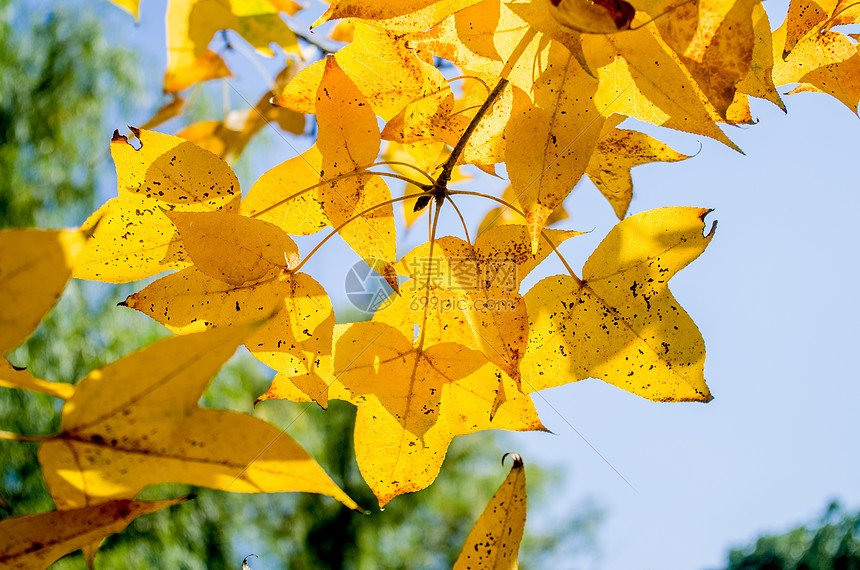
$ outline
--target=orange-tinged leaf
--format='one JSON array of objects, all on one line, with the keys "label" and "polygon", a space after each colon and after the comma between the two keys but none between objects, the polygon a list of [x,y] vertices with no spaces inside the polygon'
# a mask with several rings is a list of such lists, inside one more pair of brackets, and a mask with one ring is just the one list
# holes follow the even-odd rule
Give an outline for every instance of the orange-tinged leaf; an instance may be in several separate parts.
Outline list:
[{"label": "orange-tinged leaf", "polygon": [[264,0],[231,0],[227,2],[215,0],[170,0],[167,9],[167,34],[168,64],[164,82],[166,92],[176,92],[198,82],[222,76],[223,61],[218,64],[201,65],[200,57],[208,57],[211,62],[213,56],[204,56],[208,51],[207,47],[218,30],[233,29],[262,54],[270,56],[275,55],[268,46],[273,42],[289,52],[298,50],[297,38],[280,16],[282,10],[293,14],[300,6],[292,2],[271,2]]},{"label": "orange-tinged leaf", "polygon": [[58,382],[51,382],[37,378],[31,375],[26,369],[15,367],[4,358],[0,358],[0,387],[23,389],[42,393],[65,400],[69,399],[74,392],[74,385]]},{"label": "orange-tinged leaf", "polygon": [[[437,239],[434,243],[431,260],[429,243],[417,247],[397,263],[399,273],[409,275],[412,279],[401,286],[401,294],[392,305],[375,313],[374,322],[388,323],[407,337],[417,325],[423,329],[425,347],[452,342],[481,351],[486,358],[518,383],[520,360],[526,350],[528,340],[528,319],[525,304],[519,290],[522,280],[553,251],[544,240],[536,255],[532,255],[528,233],[525,225],[506,225],[496,227],[482,234],[473,246],[458,238],[448,236]],[[575,232],[548,231],[547,236],[557,245],[579,234]],[[430,282],[429,294],[427,290],[428,278]]]},{"label": "orange-tinged leaf", "polygon": [[334,312],[324,289],[308,275],[301,273],[292,275],[285,272],[253,284],[236,287],[204,274],[194,266],[162,278],[126,299],[125,305],[145,313],[179,335],[205,330],[209,325],[218,327],[250,323],[262,317],[272,315],[264,325],[246,339],[245,345],[254,356],[273,368],[295,379],[297,387],[324,408],[327,403],[327,385],[325,380],[330,370],[320,370],[320,360],[331,354]]},{"label": "orange-tinged leaf", "polygon": [[783,49],[786,29],[785,24],[773,33],[774,64],[773,75],[774,83],[778,86],[796,82],[802,84],[792,92],[809,91],[827,93],[836,98],[857,114],[860,101],[860,54],[855,43],[847,36],[839,32],[827,31],[820,34],[813,34],[802,39],[785,59],[776,54]]},{"label": "orange-tinged leaf", "polygon": [[582,32],[605,34],[612,33],[628,28],[635,13],[634,7],[624,0],[600,1],[592,2],[588,0],[537,0],[549,6],[549,12],[561,24],[569,28]]},{"label": "orange-tinged leaf", "polygon": [[525,295],[529,316],[529,347],[521,365],[524,390],[533,391],[590,377],[596,377],[645,398],[657,401],[710,401],[711,396],[703,375],[705,346],[697,327],[669,291],[667,283],[673,275],[697,257],[711,240],[714,231],[703,237],[705,208],[661,208],[628,218],[616,225],[585,264],[582,281],[569,276],[556,276],[543,279]]},{"label": "orange-tinged leaf", "polygon": [[630,170],[636,166],[658,161],[671,162],[683,160],[690,157],[679,153],[665,144],[641,132],[615,128],[623,117],[608,122],[597,145],[596,151],[592,156],[586,172],[589,177],[608,201],[619,219],[624,219],[633,195],[633,185]]},{"label": "orange-tinged leaf", "polygon": [[244,413],[200,408],[197,403],[212,377],[253,329],[254,325],[217,328],[203,333],[172,338],[154,344],[85,376],[64,408],[60,436],[41,445],[39,456],[52,497],[60,508],[68,509],[137,495],[146,485],[173,482],[244,493],[298,491],[328,494],[351,508],[358,508],[295,441],[278,428]]},{"label": "orange-tinged leaf", "polygon": [[258,280],[273,270],[293,267],[299,263],[299,249],[286,232],[274,224],[228,212],[168,212],[168,216],[178,229],[189,257],[201,272],[232,285],[239,285]]},{"label": "orange-tinged leaf", "polygon": [[149,502],[142,501],[118,500],[76,509],[53,511],[11,518],[0,521],[0,564],[5,568],[23,570],[40,570],[48,567],[55,561],[69,553],[99,542],[108,535],[122,531],[137,517],[187,501],[189,496],[174,499]]},{"label": "orange-tinged leaf", "polygon": [[226,158],[230,153],[231,149],[235,147],[238,139],[238,132],[226,126],[223,121],[215,120],[208,120],[191,124],[175,135],[186,140],[222,158]]},{"label": "orange-tinged leaf", "polygon": [[839,0],[792,0],[789,5],[789,9],[784,26],[786,30],[783,48],[782,57],[786,58],[800,40],[821,24],[826,21],[840,3]]},{"label": "orange-tinged leaf", "polygon": [[273,223],[293,235],[308,235],[318,231],[330,223],[316,192],[314,187],[320,183],[320,174],[322,167],[322,157],[316,145],[311,147],[308,151],[273,168],[260,177],[243,200],[239,210],[240,214]]},{"label": "orange-tinged leaf", "polygon": [[84,246],[86,238],[83,232],[75,231],[30,230],[7,230],[0,232],[0,355],[4,355],[23,342],[38,326],[44,316],[53,306],[63,291]]},{"label": "orange-tinged leaf", "polygon": [[[543,430],[530,398],[519,391],[511,380],[478,352],[454,343],[440,344],[421,351],[396,329],[382,323],[362,322],[351,325],[339,340],[335,348],[333,385],[341,384],[357,407],[355,434],[356,459],[363,476],[382,506],[398,495],[423,489],[435,479],[453,437],[486,429]],[[492,411],[500,389],[506,396],[494,415]]]},{"label": "orange-tinged leaf", "polygon": [[136,131],[141,144],[139,150],[130,145],[125,137],[115,134],[110,146],[117,169],[119,196],[106,203],[83,225],[89,229],[97,222],[93,236],[76,262],[73,277],[119,283],[145,278],[166,270],[184,267],[189,263],[176,230],[164,211],[202,212],[219,210],[234,211],[238,208],[240,197],[239,185],[235,175],[227,164],[217,156],[181,138],[148,131]]},{"label": "orange-tinged leaf", "polygon": [[226,64],[220,56],[209,49],[206,49],[191,59],[186,57],[178,58],[179,62],[175,63],[173,68],[169,70],[164,79],[164,92],[169,93],[177,93],[197,83],[220,78],[231,77],[232,75]]},{"label": "orange-tinged leaf", "polygon": [[154,115],[140,127],[141,129],[150,130],[179,115],[184,107],[185,101],[183,98],[174,93],[168,102],[158,109]]},{"label": "orange-tinged leaf", "polygon": [[[478,236],[479,236],[492,227],[499,225],[512,224],[520,224],[524,223],[523,217],[518,213],[506,206],[501,206],[492,209],[486,214],[479,225]],[[569,213],[565,210],[564,206],[560,205],[555,209],[545,221],[545,225],[549,226],[557,222],[562,221],[570,217]],[[508,186],[503,192],[502,199],[511,204],[518,209],[523,210],[521,206],[514,195],[512,187]]]},{"label": "orange-tinged leaf", "polygon": [[454,570],[514,570],[518,567],[517,560],[520,542],[524,532],[527,505],[525,469],[522,459],[518,454],[512,454],[513,464],[507,476],[493,496],[469,534],[458,558],[454,565]]},{"label": "orange-tinged leaf", "polygon": [[[405,40],[395,33],[377,29],[361,22],[356,22],[353,41],[333,56],[338,65],[355,84],[367,100],[374,112],[385,120],[389,120],[420,94],[424,80],[424,75],[427,71],[414,49],[407,48]],[[276,104],[302,113],[315,114],[316,96],[327,65],[326,61],[319,61],[300,71],[272,101]]]}]

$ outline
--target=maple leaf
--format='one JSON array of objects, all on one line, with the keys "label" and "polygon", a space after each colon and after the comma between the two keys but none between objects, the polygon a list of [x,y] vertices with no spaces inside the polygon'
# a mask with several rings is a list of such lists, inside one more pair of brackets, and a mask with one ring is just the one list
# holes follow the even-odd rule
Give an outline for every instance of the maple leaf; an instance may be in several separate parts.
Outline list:
[{"label": "maple leaf", "polygon": [[752,12],[753,26],[755,37],[749,72],[737,85],[738,92],[765,99],[775,104],[785,111],[786,109],[774,84],[772,74],[774,63],[772,44],[772,33],[767,14],[761,4],[756,4]]},{"label": "maple leaf", "polygon": [[262,317],[271,315],[269,321],[248,337],[245,343],[251,354],[273,368],[289,375],[300,390],[324,408],[328,403],[327,371],[320,369],[320,360],[331,354],[334,314],[331,303],[323,287],[306,274],[282,271],[258,281],[238,287],[205,274],[196,267],[191,267],[166,276],[127,298],[123,305],[145,313],[179,335],[197,332],[212,326],[218,327],[251,323]]},{"label": "maple leaf", "polygon": [[523,390],[530,392],[590,377],[598,378],[648,399],[659,401],[708,401],[712,398],[703,377],[704,343],[696,326],[669,291],[667,283],[674,274],[697,257],[712,239],[714,228],[703,237],[705,208],[663,208],[642,213],[626,219],[615,226],[585,263],[582,281],[572,276],[549,277],[536,284],[525,296],[529,317],[529,346],[521,365]]},{"label": "maple leaf", "polygon": [[504,455],[503,462],[508,455],[512,456],[513,464],[508,474],[491,499],[467,537],[464,545],[454,565],[453,570],[515,570],[518,566],[517,561],[519,546],[523,536],[526,517],[526,480],[523,460],[518,453]]},{"label": "maple leaf", "polygon": [[124,136],[115,133],[111,143],[111,152],[117,167],[118,197],[110,200],[95,212],[82,227],[95,232],[76,261],[73,276],[78,278],[119,283],[145,278],[167,270],[186,267],[189,263],[176,230],[164,211],[237,211],[240,195],[238,180],[228,165],[217,156],[181,138],[148,131],[134,129],[135,136],[140,140],[140,149],[135,149]]},{"label": "maple leaf", "polygon": [[181,91],[197,82],[229,76],[230,72],[221,58],[207,47],[216,31],[228,29],[234,29],[259,52],[265,55],[274,56],[268,44],[275,43],[287,51],[298,51],[297,38],[280,16],[280,12],[293,14],[302,7],[291,0],[170,0],[167,9],[167,37],[168,63],[164,81],[164,90],[169,93]]},{"label": "maple leaf", "polygon": [[329,20],[348,17],[371,20],[377,25],[393,31],[402,32],[426,30],[457,11],[476,3],[480,0],[410,0],[393,3],[382,0],[335,0],[327,11],[315,22],[315,26]]},{"label": "maple leaf", "polygon": [[[333,56],[337,64],[361,92],[375,113],[384,119],[389,120],[420,94],[427,73],[441,77],[441,73],[421,58],[415,50],[408,47],[402,37],[396,33],[376,28],[364,22],[356,22],[353,40]],[[316,112],[316,97],[327,66],[327,60],[320,60],[300,71],[281,91],[274,99],[272,103],[303,113],[312,114]]]},{"label": "maple leaf", "polygon": [[149,502],[145,501],[117,500],[80,508],[47,512],[10,518],[0,521],[0,563],[4,568],[37,570],[45,568],[67,554],[101,541],[105,536],[122,531],[137,517],[187,501],[190,497]]},{"label": "maple leaf", "polygon": [[608,201],[619,219],[624,219],[633,195],[633,187],[630,171],[632,167],[657,161],[665,161],[670,162],[683,160],[690,157],[675,151],[663,143],[641,132],[616,128],[625,117],[616,115],[606,122],[595,152],[591,157],[586,173]]},{"label": "maple leaf", "polygon": [[54,501],[62,510],[133,497],[149,484],[176,482],[244,493],[298,491],[327,494],[353,509],[358,506],[338,488],[300,446],[281,430],[257,418],[235,412],[201,408],[196,404],[211,379],[254,327],[236,326],[163,340],[87,375],[64,406],[60,434],[44,442],[39,449],[39,459]]},{"label": "maple leaf", "polygon": [[[526,351],[528,335],[528,317],[524,300],[519,291],[522,280],[553,250],[543,241],[536,255],[532,255],[526,226],[522,225],[496,226],[482,234],[472,245],[458,238],[445,236],[434,241],[431,258],[429,244],[417,247],[397,263],[399,273],[408,275],[413,279],[401,285],[401,295],[388,307],[374,314],[374,321],[388,324],[407,336],[418,326],[422,331],[424,347],[453,342],[481,351],[486,358],[519,383],[519,362]],[[576,232],[547,231],[548,238],[557,245],[580,233]]]},{"label": "maple leaf", "polygon": [[[374,163],[379,152],[380,135],[375,116],[366,99],[345,73],[341,70],[333,57],[327,57],[325,72],[317,93],[318,148],[322,157],[321,176],[329,182],[318,187],[318,197],[331,224],[337,228],[340,235],[372,268],[385,277],[392,289],[397,290],[397,279],[392,266],[396,253],[396,234],[390,190],[379,175],[361,173]],[[343,176],[355,173],[359,176]]]},{"label": "maple leaf", "polygon": [[[530,399],[518,390],[511,379],[478,352],[454,343],[440,344],[424,349],[418,347],[397,329],[380,322],[353,323],[340,337],[335,347],[331,397],[350,401],[358,407],[355,428],[355,444],[356,458],[363,477],[383,506],[397,495],[425,488],[435,479],[453,437],[488,429],[503,429],[519,431],[544,430]],[[499,389],[507,394],[495,414],[491,414]]]},{"label": "maple leaf", "polygon": [[[478,236],[479,236],[492,227],[498,225],[522,223],[523,217],[513,209],[507,206],[500,206],[490,210],[484,217],[479,225]],[[562,204],[552,212],[545,222],[547,226],[570,218],[570,215]],[[518,202],[511,186],[508,186],[503,192],[501,198],[519,210],[522,210],[522,206]]]}]

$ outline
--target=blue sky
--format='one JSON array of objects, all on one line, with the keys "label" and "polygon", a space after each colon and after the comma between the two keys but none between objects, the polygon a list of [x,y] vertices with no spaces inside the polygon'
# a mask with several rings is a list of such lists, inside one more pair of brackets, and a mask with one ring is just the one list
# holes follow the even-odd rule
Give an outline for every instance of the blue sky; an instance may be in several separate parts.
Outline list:
[{"label": "blue sky", "polygon": [[[673,279],[671,289],[701,329],[707,345],[706,377],[715,399],[709,404],[654,404],[593,379],[541,393],[535,400],[545,424],[557,434],[504,434],[505,446],[526,458],[565,471],[564,481],[545,510],[529,512],[530,524],[551,525],[560,511],[576,508],[587,496],[606,508],[608,514],[599,534],[601,554],[591,565],[605,570],[715,568],[724,562],[728,548],[748,543],[761,532],[778,532],[816,518],[832,498],[853,509],[860,508],[860,460],[856,451],[860,384],[854,360],[858,335],[856,216],[860,206],[855,173],[860,119],[836,100],[823,95],[803,94],[786,97],[788,115],[766,101],[752,104],[759,125],[725,130],[746,156],[710,140],[636,123],[624,125],[646,131],[694,158],[678,163],[643,166],[634,170],[635,195],[630,213],[666,206],[702,206],[716,209],[711,217],[720,221],[715,238],[702,256]],[[157,105],[164,56],[164,0],[142,2],[141,25],[103,1],[99,10],[112,28],[112,40],[145,50],[151,74],[140,112],[119,122],[140,125]],[[565,204],[573,216],[563,227],[591,232],[568,242],[561,249],[577,270],[617,220],[605,201],[588,181],[581,183]],[[259,156],[244,169],[244,190],[264,170],[294,155],[309,143],[266,134]],[[342,281],[349,263],[331,262],[351,253],[341,244],[335,243],[307,269],[323,283],[335,303],[345,303]],[[233,84],[250,102],[261,94],[250,86],[259,78],[238,76]],[[765,3],[774,26],[784,14],[788,3],[769,0]],[[420,226],[405,236],[401,254],[427,238]],[[524,284],[529,287],[541,277],[562,271],[550,260]],[[443,231],[460,235],[452,222]],[[488,182],[499,191],[502,183]]]}]

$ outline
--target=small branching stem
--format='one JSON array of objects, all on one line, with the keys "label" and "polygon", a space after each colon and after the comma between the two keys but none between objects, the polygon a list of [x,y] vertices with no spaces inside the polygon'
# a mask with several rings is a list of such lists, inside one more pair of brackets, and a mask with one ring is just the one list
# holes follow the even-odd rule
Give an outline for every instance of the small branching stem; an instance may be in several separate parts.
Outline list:
[{"label": "small branching stem", "polygon": [[359,212],[335,228],[314,247],[301,261],[296,267],[292,268],[291,273],[297,273],[305,263],[331,238],[335,235],[343,228],[350,223],[363,216],[381,207],[398,202],[423,195],[423,193],[416,193],[384,201]]},{"label": "small branching stem", "polygon": [[[469,191],[450,191],[449,195],[468,195],[486,198],[497,202],[505,206],[521,216],[525,221],[526,215],[520,209],[503,199],[487,194]],[[582,281],[574,272],[566,260],[557,248],[553,241],[549,237],[545,230],[541,229],[541,234],[558,257],[569,274],[577,283],[580,286],[584,285]]]}]

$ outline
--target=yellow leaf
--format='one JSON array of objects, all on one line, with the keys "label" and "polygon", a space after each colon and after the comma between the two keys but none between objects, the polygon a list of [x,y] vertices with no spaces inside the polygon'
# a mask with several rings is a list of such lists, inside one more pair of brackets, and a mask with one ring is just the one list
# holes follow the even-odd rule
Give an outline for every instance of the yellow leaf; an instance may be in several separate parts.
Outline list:
[{"label": "yellow leaf", "polygon": [[49,382],[35,377],[30,374],[25,369],[16,367],[10,363],[4,358],[0,358],[0,386],[8,388],[15,388],[38,392],[65,400],[69,399],[74,392],[74,386],[70,384],[55,382]]},{"label": "yellow leaf", "polygon": [[550,14],[561,24],[576,31],[603,34],[614,33],[629,27],[635,13],[633,6],[623,0],[617,0],[613,2],[601,1],[592,2],[588,0],[538,0],[538,2],[548,5]]},{"label": "yellow leaf", "polygon": [[152,129],[173,118],[180,114],[185,103],[183,98],[174,93],[169,101],[159,108],[153,116],[140,127],[141,129],[148,130]]},{"label": "yellow leaf", "polygon": [[125,500],[110,501],[98,505],[68,510],[53,511],[11,518],[0,521],[0,563],[4,568],[24,570],[42,570],[67,554],[101,541],[105,536],[122,531],[131,521],[140,516],[187,501],[189,496],[174,499],[150,502]]},{"label": "yellow leaf", "polygon": [[619,219],[624,219],[633,195],[633,186],[630,171],[632,167],[658,161],[674,162],[690,158],[675,151],[665,144],[641,132],[614,128],[624,117],[618,116],[614,120],[608,121],[590,161],[586,173],[608,201]]},{"label": "yellow leaf", "polygon": [[328,494],[351,508],[358,508],[303,449],[280,429],[250,415],[198,407],[197,403],[212,377],[252,330],[253,326],[222,327],[202,333],[163,340],[85,376],[64,408],[60,436],[41,445],[39,456],[51,494],[59,508],[68,509],[134,496],[149,484],[174,482],[245,493],[298,491]]},{"label": "yellow leaf", "polygon": [[[492,209],[486,214],[479,225],[478,236],[482,235],[486,231],[495,226],[509,224],[520,224],[524,223],[523,217],[518,213],[506,206],[501,206]],[[547,226],[557,222],[562,221],[570,217],[569,213],[565,210],[564,206],[560,205],[552,212],[545,222]],[[512,187],[508,186],[503,192],[502,199],[511,204],[518,209],[523,210],[521,206],[514,195]]]},{"label": "yellow leaf", "polygon": [[128,12],[133,15],[136,21],[139,21],[139,4],[140,0],[110,0],[115,4],[124,10]]},{"label": "yellow leaf", "polygon": [[799,41],[789,55],[784,59],[777,54],[783,50],[786,28],[785,24],[773,33],[774,66],[773,73],[774,83],[779,86],[797,82],[802,84],[792,92],[809,91],[827,93],[836,98],[857,114],[860,101],[860,57],[856,44],[847,36],[838,32],[830,31],[808,36]]},{"label": "yellow leaf", "polygon": [[[333,385],[341,384],[358,408],[355,427],[355,444],[356,458],[363,477],[383,506],[397,495],[426,488],[435,479],[453,437],[488,429],[505,429],[518,431],[543,430],[530,398],[520,393],[512,381],[478,352],[454,343],[440,344],[421,350],[397,330],[382,323],[362,322],[351,325],[339,340],[335,348]],[[495,414],[491,413],[499,390],[507,394]]]},{"label": "yellow leaf", "polygon": [[[482,234],[473,246],[458,238],[447,236],[436,240],[430,258],[430,245],[425,244],[414,249],[397,263],[399,273],[409,275],[412,279],[401,286],[401,293],[391,306],[376,312],[373,321],[385,323],[397,329],[405,336],[410,335],[416,325],[423,330],[424,347],[453,342],[481,351],[487,359],[519,383],[519,363],[526,350],[528,335],[528,318],[525,304],[519,291],[522,280],[553,250],[543,241],[536,256],[532,255],[526,227],[522,225],[506,225],[496,227]],[[549,237],[557,245],[579,234],[575,232],[547,231]]]},{"label": "yellow leaf", "polygon": [[[420,94],[426,70],[414,49],[407,48],[404,39],[395,33],[377,29],[362,22],[355,22],[354,40],[334,55],[337,64],[357,86],[375,113],[385,120],[389,120]],[[299,72],[273,100],[274,104],[307,114],[315,113],[316,96],[327,65],[326,61],[318,61]]]},{"label": "yellow leaf", "polygon": [[314,187],[320,183],[320,174],[322,167],[322,157],[316,145],[311,147],[308,151],[273,168],[260,177],[243,200],[239,210],[240,214],[273,223],[293,235],[308,235],[318,231],[330,223],[316,192]]},{"label": "yellow leaf", "polygon": [[511,454],[513,461],[511,469],[470,532],[458,558],[454,565],[454,570],[514,570],[518,567],[517,560],[520,542],[523,535],[526,517],[526,481],[523,460],[518,454]]},{"label": "yellow leaf", "polygon": [[396,289],[396,278],[392,266],[396,253],[396,234],[390,190],[381,177],[374,175],[353,175],[364,170],[376,161],[380,145],[380,135],[375,116],[361,92],[338,65],[333,56],[326,59],[326,70],[317,93],[317,119],[319,132],[317,144],[323,159],[322,175],[329,183],[318,187],[317,192],[330,224],[335,227],[346,242]]},{"label": "yellow leaf", "polygon": [[190,258],[201,272],[232,285],[238,285],[257,280],[274,270],[293,267],[299,263],[299,251],[295,243],[283,230],[271,223],[228,212],[167,212],[168,216],[177,228]]},{"label": "yellow leaf", "polygon": [[0,355],[4,355],[23,342],[38,326],[45,314],[51,309],[62,292],[84,247],[85,237],[82,232],[73,231],[21,230],[5,230],[0,233]]},{"label": "yellow leaf", "polygon": [[[220,30],[233,29],[262,54],[270,56],[274,55],[268,45],[275,43],[287,51],[298,51],[297,38],[280,16],[279,12],[295,13],[301,7],[293,2],[253,0],[170,0],[167,9],[167,36],[168,64],[164,82],[166,92],[174,92],[185,88],[198,81],[203,81],[223,76],[223,61],[207,49],[215,33]],[[214,64],[213,55],[221,64]],[[201,62],[201,57],[209,58]],[[212,55],[204,56],[207,52]]]},{"label": "yellow leaf", "polygon": [[384,0],[335,0],[329,9],[313,26],[316,26],[333,19],[352,17],[373,21],[377,25],[396,32],[422,31],[431,27],[455,12],[476,3],[479,0],[410,0],[395,2],[388,2]]},{"label": "yellow leaf", "polygon": [[645,398],[657,401],[708,401],[712,399],[703,375],[705,346],[697,327],[669,291],[667,283],[673,275],[697,257],[711,240],[714,231],[703,237],[705,208],[661,208],[628,218],[616,225],[585,264],[582,281],[569,276],[554,276],[542,280],[525,295],[530,320],[528,350],[521,364],[524,391],[534,391],[591,377],[598,378]]},{"label": "yellow leaf", "polygon": [[796,44],[819,25],[826,21],[836,8],[840,0],[792,0],[789,5],[789,9],[784,26],[786,31],[782,54],[783,60],[793,50]]},{"label": "yellow leaf", "polygon": [[111,151],[117,168],[119,196],[104,204],[83,226],[89,229],[97,222],[93,236],[76,262],[73,277],[116,283],[126,282],[148,277],[166,270],[184,267],[188,262],[176,229],[163,211],[202,212],[221,210],[235,211],[239,206],[240,190],[236,176],[225,162],[211,153],[181,138],[148,131],[136,131],[141,145],[139,150],[130,145],[125,137],[115,134],[111,144]]},{"label": "yellow leaf", "polygon": [[161,278],[127,299],[124,305],[145,313],[179,335],[205,330],[209,325],[218,327],[251,323],[262,317],[272,315],[265,325],[248,337],[245,343],[250,352],[267,365],[294,378],[298,388],[323,407],[327,405],[327,384],[325,380],[331,370],[320,370],[320,360],[331,354],[334,312],[324,289],[308,275],[300,273],[294,275],[284,272],[254,284],[236,287],[205,275],[194,266]]},{"label": "yellow leaf", "polygon": [[694,79],[681,62],[678,55],[662,40],[652,24],[634,31],[626,31],[611,35],[583,35],[583,48],[591,69],[595,72],[600,82],[593,102],[605,115],[617,113],[654,124],[692,133],[708,136],[732,148],[738,149],[715,124],[722,118],[709,102]]},{"label": "yellow leaf", "polygon": [[753,9],[752,16],[755,39],[750,67],[748,75],[737,84],[738,91],[753,96],[765,99],[772,102],[785,111],[785,107],[775,87],[772,75],[774,64],[771,27],[766,12],[759,2]]}]

